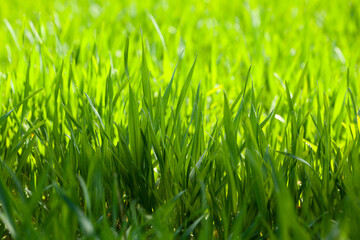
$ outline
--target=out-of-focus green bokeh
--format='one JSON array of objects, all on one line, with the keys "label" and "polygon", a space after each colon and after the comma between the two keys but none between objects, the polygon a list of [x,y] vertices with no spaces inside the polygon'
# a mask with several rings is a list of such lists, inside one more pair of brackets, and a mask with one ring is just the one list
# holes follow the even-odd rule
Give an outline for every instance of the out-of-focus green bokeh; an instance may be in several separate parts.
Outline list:
[{"label": "out-of-focus green bokeh", "polygon": [[[70,53],[75,44],[79,44],[91,51],[92,45],[96,42],[99,55],[104,63],[111,52],[114,63],[120,62],[125,37],[130,35],[132,59],[139,55],[139,42],[141,29],[146,40],[151,58],[150,68],[157,84],[161,86],[168,82],[180,51],[185,48],[185,62],[190,64],[196,52],[199,56],[199,65],[203,66],[201,70],[195,72],[195,76],[202,81],[202,87],[211,90],[218,84],[227,89],[235,89],[239,92],[242,88],[241,76],[245,75],[249,66],[253,65],[254,85],[265,86],[270,94],[279,95],[279,81],[274,76],[274,72],[292,87],[305,63],[309,61],[309,68],[313,76],[312,83],[319,83],[322,91],[330,91],[334,84],[344,87],[342,80],[348,66],[353,70],[353,74],[358,75],[360,10],[358,1],[220,1],[72,1],[6,1],[1,4],[0,17],[9,21],[17,37],[16,44],[5,24],[1,24],[0,33],[0,40],[3,46],[0,50],[1,63],[6,70],[18,66],[18,62],[28,58],[32,51],[38,51],[36,43],[41,41],[45,52],[49,52],[54,62],[58,62]],[[21,54],[14,45],[22,48]],[[158,30],[154,25],[155,20]]]}]

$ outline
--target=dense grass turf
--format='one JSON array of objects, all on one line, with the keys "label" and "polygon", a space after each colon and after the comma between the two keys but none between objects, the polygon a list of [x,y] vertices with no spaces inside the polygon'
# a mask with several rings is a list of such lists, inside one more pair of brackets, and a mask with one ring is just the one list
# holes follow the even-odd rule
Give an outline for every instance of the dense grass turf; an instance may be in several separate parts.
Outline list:
[{"label": "dense grass turf", "polygon": [[106,2],[80,1],[63,2],[6,0],[0,3],[0,233],[1,239],[189,239],[257,239],[360,238],[360,142],[359,91],[360,1],[354,1],[229,1],[132,1],[128,3],[112,0]]}]

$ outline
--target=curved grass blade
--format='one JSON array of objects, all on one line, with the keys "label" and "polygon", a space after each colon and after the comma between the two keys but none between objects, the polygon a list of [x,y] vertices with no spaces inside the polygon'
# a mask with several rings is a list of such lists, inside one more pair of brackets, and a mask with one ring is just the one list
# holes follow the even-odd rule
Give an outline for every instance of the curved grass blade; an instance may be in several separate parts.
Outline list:
[{"label": "curved grass blade", "polygon": [[170,94],[172,84],[174,79],[175,73],[179,64],[180,61],[183,53],[184,51],[183,49],[182,52],[181,52],[177,63],[174,70],[170,81],[167,87],[163,96],[163,105],[164,111],[167,107],[168,101]]},{"label": "curved grass blade", "polygon": [[189,87],[192,77],[197,58],[197,55],[196,55],[193,63],[189,73],[188,74],[188,75],[181,91],[177,105],[175,113],[176,120],[178,118],[180,111],[182,105],[185,98],[186,93]]},{"label": "curved grass blade", "polygon": [[34,96],[38,93],[44,89],[42,88],[39,89],[32,93],[23,100],[18,104],[11,110],[2,116],[0,118],[0,124],[2,124],[9,115],[23,104],[25,103]]},{"label": "curved grass blade", "polygon": [[105,129],[105,127],[101,118],[98,112],[94,106],[92,101],[90,97],[88,96],[86,92],[84,92],[90,105],[92,110],[95,114],[99,121],[103,129]]},{"label": "curved grass blade", "polygon": [[129,43],[129,39],[127,36],[126,40],[124,54],[124,62],[125,72],[128,79],[130,79],[130,77],[128,67],[128,59]]},{"label": "curved grass blade", "polygon": [[290,157],[303,163],[309,167],[312,168],[312,166],[305,160],[299,157],[289,153],[280,151],[276,151],[276,152],[286,156],[289,157]]}]

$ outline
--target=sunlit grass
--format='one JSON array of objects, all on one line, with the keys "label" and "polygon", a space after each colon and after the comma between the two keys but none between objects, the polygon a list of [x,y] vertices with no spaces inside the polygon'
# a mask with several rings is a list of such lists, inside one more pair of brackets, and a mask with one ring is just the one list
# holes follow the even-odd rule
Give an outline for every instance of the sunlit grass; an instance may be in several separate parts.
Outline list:
[{"label": "sunlit grass", "polygon": [[360,145],[359,84],[360,4],[355,1],[292,1],[184,1],[139,1],[119,2],[110,0],[105,2],[79,1],[49,3],[45,1],[4,1],[0,9],[0,236],[6,239],[255,239],[360,238],[358,227],[360,220]]}]

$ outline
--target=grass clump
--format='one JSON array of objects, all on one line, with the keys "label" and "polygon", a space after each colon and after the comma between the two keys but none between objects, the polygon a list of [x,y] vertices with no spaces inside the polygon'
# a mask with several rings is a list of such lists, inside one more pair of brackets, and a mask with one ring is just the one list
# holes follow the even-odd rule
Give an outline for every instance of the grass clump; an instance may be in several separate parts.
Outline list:
[{"label": "grass clump", "polygon": [[18,1],[4,2],[1,7],[0,50],[0,235],[7,239],[263,239],[360,238],[360,189],[360,150],[359,83],[359,45],[360,7],[358,2],[284,1],[205,1],[177,3],[170,1],[143,1],[119,2],[110,0],[105,2],[83,1],[47,3],[43,1],[26,2]]}]

